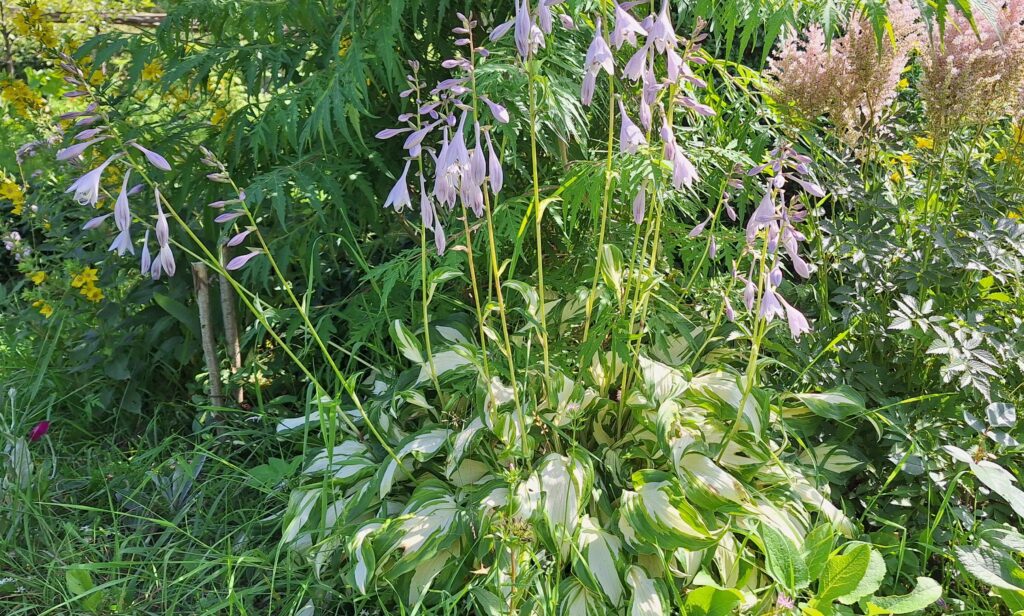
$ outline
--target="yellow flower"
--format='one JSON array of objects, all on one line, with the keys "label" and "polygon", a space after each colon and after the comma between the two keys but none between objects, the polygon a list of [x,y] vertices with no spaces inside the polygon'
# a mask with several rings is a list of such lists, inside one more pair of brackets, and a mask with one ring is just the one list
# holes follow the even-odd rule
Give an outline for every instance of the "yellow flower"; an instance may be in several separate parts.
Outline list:
[{"label": "yellow flower", "polygon": [[911,154],[907,153],[903,153],[895,157],[895,159],[903,164],[908,166],[914,163],[915,159]]},{"label": "yellow flower", "polygon": [[92,286],[98,279],[97,275],[98,269],[86,267],[82,272],[74,277],[71,284],[75,288],[80,288],[84,287],[83,292]]},{"label": "yellow flower", "polygon": [[214,110],[210,121],[212,125],[218,126],[224,123],[228,116],[228,112],[224,107],[219,107]]},{"label": "yellow flower", "polygon": [[39,313],[43,315],[45,318],[49,318],[53,313],[53,309],[51,305],[42,300],[37,300],[31,305],[38,309]]},{"label": "yellow flower", "polygon": [[157,81],[163,76],[164,72],[161,62],[158,60],[154,60],[144,65],[141,75],[141,78],[145,81]]},{"label": "yellow flower", "polygon": [[29,277],[35,285],[40,285],[48,279],[47,273],[43,271],[38,271],[33,273]]},{"label": "yellow flower", "polygon": [[94,86],[99,86],[103,83],[105,79],[105,74],[100,70],[94,70],[89,79],[89,83]]},{"label": "yellow flower", "polygon": [[897,89],[901,89],[901,90],[906,88],[909,87],[909,81],[905,78],[904,78],[899,81],[897,85]]},{"label": "yellow flower", "polygon": [[87,287],[82,289],[80,292],[86,299],[92,302],[97,302],[101,301],[105,297],[101,289],[94,286],[90,285]]},{"label": "yellow flower", "polygon": [[934,146],[934,140],[930,137],[915,137],[915,144],[917,148],[924,149],[932,149]]},{"label": "yellow flower", "polygon": [[1006,160],[1008,157],[1006,150],[1001,150],[995,155],[994,159],[996,162],[1000,162]]},{"label": "yellow flower", "polygon": [[902,178],[901,174],[898,172],[894,172],[890,175],[890,179],[894,182],[899,182],[903,179]]},{"label": "yellow flower", "polygon": [[17,114],[23,117],[29,117],[31,111],[39,109],[44,105],[43,99],[30,88],[24,81],[15,79],[5,82],[0,90],[0,96],[7,101],[14,109]]}]

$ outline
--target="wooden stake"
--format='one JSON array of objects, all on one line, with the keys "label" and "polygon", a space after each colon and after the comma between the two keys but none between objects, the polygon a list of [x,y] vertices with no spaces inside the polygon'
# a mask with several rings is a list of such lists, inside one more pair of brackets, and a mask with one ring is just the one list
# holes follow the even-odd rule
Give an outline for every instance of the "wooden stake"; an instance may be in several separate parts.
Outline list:
[{"label": "wooden stake", "polygon": [[[222,317],[230,369],[232,375],[236,374],[241,368],[242,362],[238,329],[235,295],[234,289],[222,273],[219,277],[219,286]],[[235,401],[241,404],[244,400],[244,389],[240,386],[235,393]],[[221,247],[221,263],[226,264],[229,258],[228,249],[225,245]]]},{"label": "wooden stake", "polygon": [[193,279],[196,291],[196,296],[199,316],[202,348],[207,369],[209,374],[210,394],[210,403],[216,406],[223,406],[225,402],[214,341],[214,337],[210,321],[210,307],[209,270],[205,263],[195,261],[192,265]]}]

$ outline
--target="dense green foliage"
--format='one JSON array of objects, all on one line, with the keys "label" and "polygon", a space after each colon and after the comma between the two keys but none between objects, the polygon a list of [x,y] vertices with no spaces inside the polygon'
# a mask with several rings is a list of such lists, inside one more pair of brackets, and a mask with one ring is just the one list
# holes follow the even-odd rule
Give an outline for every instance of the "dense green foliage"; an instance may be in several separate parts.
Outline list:
[{"label": "dense green foliage", "polygon": [[54,23],[65,7],[20,2],[0,15],[9,69],[0,83],[0,387],[0,611],[12,614],[789,614],[1018,613],[1024,610],[1024,502],[1016,415],[1024,391],[1024,3],[699,1],[618,5],[605,0],[185,1],[168,3],[159,27],[138,29],[115,17],[142,5],[104,3],[90,28]]}]

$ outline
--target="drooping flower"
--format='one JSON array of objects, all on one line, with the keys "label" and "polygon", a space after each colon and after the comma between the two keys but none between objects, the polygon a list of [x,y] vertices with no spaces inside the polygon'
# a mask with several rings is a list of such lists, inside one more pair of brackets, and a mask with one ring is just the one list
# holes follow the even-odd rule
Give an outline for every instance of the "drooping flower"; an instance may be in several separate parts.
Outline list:
[{"label": "drooping flower", "polygon": [[90,140],[75,144],[66,148],[59,150],[56,155],[56,160],[61,161],[77,158],[79,156],[89,147],[97,142],[102,141],[108,138],[107,136],[102,136]]},{"label": "drooping flower", "polygon": [[800,337],[800,335],[811,331],[809,324],[805,316],[782,297],[778,297],[784,307],[791,335],[795,339]]},{"label": "drooping flower", "polygon": [[128,190],[127,186],[130,175],[130,170],[126,170],[124,175],[121,189],[115,202],[114,213],[115,222],[118,228],[123,230],[129,227],[131,222],[131,216],[127,194]]},{"label": "drooping flower", "polygon": [[158,188],[154,188],[157,213],[157,221],[155,225],[155,231],[159,249],[156,259],[153,260],[151,273],[154,280],[159,279],[164,272],[168,276],[173,276],[176,269],[175,263],[169,242],[169,227],[166,215],[162,210],[161,201],[161,196]]},{"label": "drooping flower", "polygon": [[411,205],[411,199],[407,184],[407,177],[411,164],[411,160],[407,160],[404,170],[400,177],[391,190],[384,204],[383,208],[393,207],[396,212],[400,212],[406,207]]},{"label": "drooping flower", "polygon": [[614,59],[611,51],[603,35],[601,20],[599,16],[596,21],[595,34],[586,54],[584,65],[585,74],[581,91],[581,100],[586,106],[591,103],[597,76],[602,69],[610,75],[614,75]]},{"label": "drooping flower", "polygon": [[485,131],[484,135],[488,150],[488,173],[491,189],[493,193],[497,194],[501,191],[503,184],[503,171],[500,160],[493,148],[490,136],[490,131]]},{"label": "drooping flower", "polygon": [[247,254],[234,257],[225,266],[227,270],[234,271],[242,268],[251,260],[264,252],[260,249],[251,249]]},{"label": "drooping flower", "polygon": [[522,0],[516,4],[515,25],[515,41],[517,49],[521,57],[525,60],[529,55],[532,24],[529,5],[529,0]]},{"label": "drooping flower", "polygon": [[780,301],[780,297],[773,288],[767,287],[761,299],[760,316],[770,322],[777,316],[781,317],[784,313],[784,309]]},{"label": "drooping flower", "polygon": [[158,169],[165,171],[170,171],[171,167],[167,160],[161,155],[142,146],[133,141],[128,143],[143,153],[147,159],[149,163]]},{"label": "drooping flower", "polygon": [[65,191],[66,193],[73,192],[75,201],[82,205],[86,205],[95,206],[98,200],[102,175],[105,170],[111,163],[123,154],[118,153],[111,156],[104,161],[101,165],[85,174],[79,178]]},{"label": "drooping flower", "polygon": [[148,243],[149,235],[150,231],[147,229],[144,236],[143,247],[141,254],[140,268],[141,272],[145,275],[150,273],[152,266],[152,261]]},{"label": "drooping flower", "polygon": [[627,114],[621,99],[618,102],[621,116],[620,141],[620,150],[622,153],[635,154],[641,145],[646,145],[647,141],[641,129],[634,124]]},{"label": "drooping flower", "polygon": [[497,121],[503,124],[507,124],[510,119],[507,109],[503,106],[490,100],[490,99],[485,96],[480,96],[480,99],[486,104]]},{"label": "drooping flower", "polygon": [[625,42],[629,42],[633,46],[637,45],[637,35],[646,36],[647,32],[633,16],[617,2],[614,2],[614,11],[615,23],[611,38],[611,44],[617,49],[621,49]]},{"label": "drooping flower", "polygon": [[632,207],[634,223],[638,225],[642,223],[645,217],[646,203],[646,183],[642,183],[633,202],[633,207]]},{"label": "drooping flower", "polygon": [[647,32],[649,40],[655,47],[659,53],[663,53],[668,49],[674,47],[676,43],[676,35],[669,14],[669,5],[668,0],[664,0],[662,7],[650,28]]}]

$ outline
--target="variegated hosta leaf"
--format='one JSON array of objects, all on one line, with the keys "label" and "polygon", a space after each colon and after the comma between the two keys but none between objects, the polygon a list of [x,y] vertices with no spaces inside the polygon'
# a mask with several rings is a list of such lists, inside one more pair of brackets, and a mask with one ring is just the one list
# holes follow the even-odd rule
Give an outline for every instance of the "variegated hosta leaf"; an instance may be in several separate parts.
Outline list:
[{"label": "variegated hosta leaf", "polygon": [[559,588],[560,601],[558,611],[559,616],[603,616],[608,613],[607,604],[597,595],[591,592],[578,580],[574,578],[570,578],[563,581]]},{"label": "variegated hosta leaf", "polygon": [[516,489],[516,515],[525,522],[533,520],[542,522],[540,529],[546,534],[552,548],[562,553],[563,557],[568,553],[571,538],[579,522],[580,513],[589,496],[593,480],[593,471],[585,459],[575,453],[568,457],[553,453],[542,459],[528,479]]},{"label": "variegated hosta leaf", "polygon": [[349,557],[352,564],[350,572],[354,584],[361,594],[366,594],[371,580],[374,576],[376,564],[376,558],[371,541],[374,534],[379,532],[383,526],[381,522],[371,522],[360,527],[353,535],[348,544]]},{"label": "variegated hosta leaf", "polygon": [[408,437],[403,445],[396,453],[397,460],[393,458],[389,459],[379,474],[379,496],[382,500],[391,490],[396,474],[400,470],[398,460],[405,466],[411,464],[406,458],[411,455],[418,461],[425,461],[437,453],[445,443],[452,431],[442,428],[438,428],[433,430]]},{"label": "variegated hosta leaf", "polygon": [[453,443],[452,451],[448,459],[446,467],[446,475],[450,477],[454,472],[465,456],[477,433],[484,428],[484,422],[479,418],[475,418],[462,429],[456,436]]},{"label": "variegated hosta leaf", "polygon": [[444,484],[435,480],[428,480],[417,487],[403,513],[404,518],[400,524],[400,536],[395,546],[404,551],[403,558],[407,559],[414,556],[421,551],[430,551],[445,543],[452,535],[461,533],[464,521],[464,513]]},{"label": "variegated hosta leaf", "polygon": [[820,512],[828,520],[835,530],[847,538],[851,538],[857,533],[853,521],[834,505],[826,496],[809,484],[806,479],[801,477],[792,482],[792,490],[797,494],[803,503]]},{"label": "variegated hosta leaf", "polygon": [[591,358],[591,362],[589,374],[594,384],[597,388],[599,392],[608,392],[611,387],[619,382],[618,380],[625,365],[620,357],[611,350],[603,354],[595,353]]},{"label": "variegated hosta leaf", "polygon": [[639,471],[632,476],[636,491],[623,491],[621,509],[623,517],[635,534],[633,541],[649,544],[665,549],[683,548],[697,550],[709,547],[717,542],[718,536],[710,530],[696,509],[687,502],[678,479],[660,471]]},{"label": "variegated hosta leaf", "polygon": [[688,389],[689,383],[680,371],[642,355],[638,359],[640,370],[643,376],[646,395],[649,400],[656,406],[679,397]]},{"label": "variegated hosta leaf", "polygon": [[424,596],[437,576],[452,559],[459,555],[456,549],[446,549],[438,552],[431,557],[419,562],[411,575],[408,586],[408,603],[415,606]]},{"label": "variegated hosta leaf", "polygon": [[673,447],[673,457],[676,470],[683,484],[687,499],[699,507],[714,511],[730,505],[742,505],[750,501],[748,493],[738,480],[703,454],[694,452],[676,454],[681,448]]},{"label": "variegated hosta leaf", "polygon": [[800,461],[805,464],[814,468],[839,475],[855,471],[865,466],[866,462],[852,455],[845,449],[835,445],[821,444],[801,454]]},{"label": "variegated hosta leaf", "polygon": [[621,542],[617,536],[600,528],[590,516],[584,515],[581,520],[578,544],[581,557],[577,557],[573,569],[577,576],[594,592],[603,593],[613,606],[618,606],[622,598],[623,590],[619,569]]},{"label": "variegated hosta leaf", "polygon": [[546,399],[539,408],[545,418],[554,425],[563,426],[581,415],[597,398],[597,392],[589,388],[585,389],[563,373],[557,372],[551,376],[551,384],[549,393],[550,399]]},{"label": "variegated hosta leaf", "polygon": [[436,372],[436,376],[439,378],[451,372],[474,364],[472,351],[466,346],[455,345],[450,348],[432,355],[432,362],[426,361],[422,363],[416,382],[417,386],[429,382],[431,378],[431,362]]},{"label": "variegated hosta leaf", "polygon": [[321,493],[321,489],[295,490],[291,493],[288,506],[285,512],[284,519],[285,528],[282,533],[281,544],[286,545],[293,542],[298,536],[303,527],[307,523]]},{"label": "variegated hosta leaf", "polygon": [[630,616],[663,616],[670,613],[669,602],[663,597],[662,592],[655,580],[649,577],[641,567],[635,565],[630,567],[626,575],[627,583],[631,589]]},{"label": "variegated hosta leaf", "polygon": [[[720,400],[729,406],[734,412],[738,411],[744,422],[746,428],[758,435],[762,434],[763,429],[767,422],[760,409],[755,396],[751,394],[744,397],[744,392],[738,375],[722,371],[716,371],[695,376],[690,383],[691,388],[713,399]],[[739,409],[742,402],[743,408]]]},{"label": "variegated hosta leaf", "polygon": [[378,464],[372,457],[365,445],[357,441],[350,440],[337,445],[330,451],[326,449],[320,450],[302,473],[309,475],[324,473],[328,474],[339,480],[354,480],[366,475],[371,474]]},{"label": "variegated hosta leaf", "polygon": [[390,332],[393,339],[400,353],[413,363],[419,365],[424,364],[424,358],[416,339],[400,320],[394,320],[391,325]]}]

